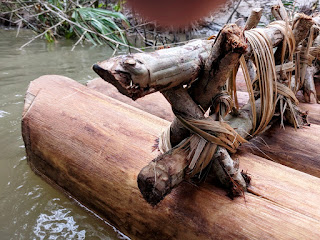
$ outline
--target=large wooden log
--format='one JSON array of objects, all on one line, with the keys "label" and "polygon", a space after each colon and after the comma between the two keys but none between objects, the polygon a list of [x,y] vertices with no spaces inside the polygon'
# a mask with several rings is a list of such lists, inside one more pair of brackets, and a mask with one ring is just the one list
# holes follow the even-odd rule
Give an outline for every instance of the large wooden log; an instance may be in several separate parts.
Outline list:
[{"label": "large wooden log", "polygon": [[[315,176],[320,177],[320,156],[319,152],[320,146],[320,125],[313,124],[309,127],[305,127],[301,129],[296,130],[292,127],[288,127],[284,129],[280,129],[280,123],[273,126],[260,136],[250,143],[240,147],[240,151],[250,152],[263,157],[293,168],[298,170]],[[320,107],[318,107],[318,114],[319,116]]]},{"label": "large wooden log", "polygon": [[[143,199],[137,186],[137,174],[157,154],[150,151],[156,137],[169,123],[156,117],[112,99],[67,78],[59,76],[44,76],[31,83],[27,92],[22,122],[22,132],[26,147],[28,161],[33,169],[52,184],[59,187],[107,220],[120,230],[134,239],[304,239],[319,239],[320,217],[320,179],[258,157],[250,154],[238,155],[243,169],[249,169],[253,179],[250,193],[233,201],[226,197],[224,191],[211,185],[209,180],[199,187],[184,182],[156,207],[152,207]],[[312,141],[306,135],[304,141]]]},{"label": "large wooden log", "polygon": [[[273,126],[271,131],[264,134],[253,140],[248,144],[244,146],[244,151],[248,151],[263,157],[280,163],[297,169],[304,172],[320,177],[320,161],[318,161],[317,153],[317,149],[320,148],[319,142],[315,141],[310,144],[307,144],[306,148],[295,147],[304,137],[314,135],[314,128],[318,128],[320,124],[320,104],[312,104],[300,103],[299,107],[303,110],[308,112],[308,119],[311,124],[311,128],[307,127],[295,131],[292,127],[287,127],[286,130],[279,129],[280,123]],[[88,86],[105,94],[109,93],[104,89],[110,86],[100,78],[98,86],[94,82]],[[238,91],[238,97],[239,105],[242,106],[248,102],[248,93]],[[163,101],[163,97],[159,94],[155,95],[148,95],[149,100],[154,103]],[[171,109],[167,106],[163,106],[158,109],[161,112],[166,112],[168,115]],[[150,111],[149,105],[141,105],[141,110]],[[112,96],[122,95],[120,93],[113,93]],[[280,149],[293,149],[289,152]],[[296,136],[295,140],[292,141],[291,136]],[[129,98],[124,100],[130,104]],[[242,84],[242,78],[238,84]],[[289,137],[290,141],[285,140]],[[274,152],[274,149],[278,149],[279,150]],[[271,137],[267,136],[271,133]],[[266,145],[264,141],[266,141],[268,145]],[[281,142],[281,146],[279,146],[279,142]],[[312,124],[318,124],[315,126]]]},{"label": "large wooden log", "polygon": [[[320,148],[319,141],[315,141],[306,144],[307,147],[300,148],[300,141],[305,142],[301,139],[314,135],[315,138],[320,138],[314,133],[320,123],[320,104],[314,104],[300,103],[299,106],[302,110],[308,112],[308,119],[312,126],[297,130],[297,131],[293,128],[288,126],[285,130],[279,128],[280,124],[275,124],[271,130],[254,139],[250,143],[245,145],[243,151],[248,151],[265,158],[269,158],[274,161],[297,169],[304,172],[320,177],[320,159],[317,155],[317,149]],[[129,104],[134,104],[128,97],[120,98],[121,94],[115,91],[111,93],[105,90],[111,86],[101,79],[95,81],[88,85],[89,87],[107,95],[118,98]],[[249,100],[248,93],[244,92],[238,91],[238,97],[239,105],[242,106],[246,104]],[[146,96],[148,100],[154,103],[162,102],[165,98],[160,94]],[[159,105],[156,109],[161,113],[165,113],[166,117],[170,114],[171,110],[169,105]],[[153,110],[151,106],[142,102],[140,108],[145,111],[149,112]],[[279,149],[293,149],[289,152]],[[243,79],[240,79],[239,84],[242,84]],[[296,136],[292,140],[290,136]],[[288,136],[291,141],[287,141]],[[278,149],[278,151],[274,151],[274,149]],[[266,141],[267,145],[263,142]],[[281,147],[279,144],[281,141]]]},{"label": "large wooden log", "polygon": [[106,95],[113,98],[132,106],[145,111],[161,118],[169,121],[173,121],[174,117],[171,107],[169,103],[160,92],[156,92],[156,93],[145,96],[134,101],[130,98],[122,94],[120,94],[116,87],[100,78],[96,78],[87,82],[86,87],[93,89]]}]

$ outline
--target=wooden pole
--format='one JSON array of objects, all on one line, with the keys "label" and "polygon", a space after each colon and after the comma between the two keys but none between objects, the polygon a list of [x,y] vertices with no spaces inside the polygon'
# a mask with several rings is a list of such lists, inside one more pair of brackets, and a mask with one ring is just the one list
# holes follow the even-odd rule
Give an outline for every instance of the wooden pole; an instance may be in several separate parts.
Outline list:
[{"label": "wooden pole", "polygon": [[[252,50],[250,44],[246,45],[244,39],[239,35],[241,31],[237,29],[235,23],[227,26],[219,41],[219,35],[214,48],[214,40],[197,40],[183,46],[166,49],[162,49],[151,53],[140,53],[129,55],[115,57],[98,63],[93,66],[93,69],[101,78],[117,87],[121,93],[135,100],[146,95],[159,91],[163,91],[180,85],[192,83],[196,78],[198,78],[202,68],[206,68],[207,76],[210,70],[210,62],[230,59],[232,64],[236,55],[245,51],[247,56],[252,55]],[[283,39],[283,35],[280,30],[272,26],[260,30],[271,40],[273,46],[276,47]],[[234,54],[230,53],[230,50],[235,51]],[[226,41],[223,46],[222,40]],[[202,80],[201,85],[205,84]],[[210,56],[211,60],[207,61]],[[203,65],[207,62],[207,66]],[[237,34],[231,34],[237,32]]]}]

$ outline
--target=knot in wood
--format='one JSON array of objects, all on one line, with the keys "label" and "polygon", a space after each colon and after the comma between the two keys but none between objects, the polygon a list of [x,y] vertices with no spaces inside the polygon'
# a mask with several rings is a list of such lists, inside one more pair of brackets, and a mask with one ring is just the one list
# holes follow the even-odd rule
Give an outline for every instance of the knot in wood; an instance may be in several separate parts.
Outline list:
[{"label": "knot in wood", "polygon": [[128,60],[127,58],[124,62],[124,64],[127,64],[132,66],[136,65],[136,61],[134,59],[130,58]]}]

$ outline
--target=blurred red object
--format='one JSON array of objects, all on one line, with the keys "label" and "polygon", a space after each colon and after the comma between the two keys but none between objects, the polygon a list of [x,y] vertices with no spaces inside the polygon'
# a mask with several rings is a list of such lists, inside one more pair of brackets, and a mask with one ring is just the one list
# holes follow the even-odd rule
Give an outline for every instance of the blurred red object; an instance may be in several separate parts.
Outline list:
[{"label": "blurred red object", "polygon": [[147,20],[156,21],[160,25],[164,26],[183,27],[189,25],[189,24],[206,16],[211,12],[212,12],[222,4],[226,2],[226,0],[166,0],[127,0],[128,5],[136,12],[138,13]]}]

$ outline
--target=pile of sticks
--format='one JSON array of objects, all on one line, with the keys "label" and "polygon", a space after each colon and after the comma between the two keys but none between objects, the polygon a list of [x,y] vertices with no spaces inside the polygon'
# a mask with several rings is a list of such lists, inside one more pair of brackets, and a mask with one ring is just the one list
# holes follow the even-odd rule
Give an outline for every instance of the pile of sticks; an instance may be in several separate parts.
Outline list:
[{"label": "pile of sticks", "polygon": [[[200,177],[209,170],[222,185],[227,188],[231,196],[242,194],[250,182],[250,178],[240,170],[238,162],[229,155],[242,143],[259,133],[265,131],[275,117],[279,117],[297,128],[308,124],[305,113],[296,106],[298,102],[295,96],[301,89],[306,102],[316,101],[316,92],[314,76],[318,71],[317,63],[320,40],[319,32],[320,16],[295,15],[293,20],[289,19],[282,4],[272,7],[272,12],[277,20],[265,28],[256,29],[262,13],[262,9],[254,9],[246,22],[240,20],[233,24],[224,26],[214,40],[197,40],[180,47],[160,50],[149,53],[140,53],[115,57],[94,65],[93,69],[105,80],[113,84],[123,94],[135,100],[149,94],[160,91],[171,105],[176,116],[169,129],[160,140],[160,149],[164,152],[142,169],[138,177],[138,185],[143,196],[152,205],[156,205],[175,187],[184,180],[197,176]],[[249,37],[250,30],[263,35],[270,47],[273,75],[267,75],[268,86],[271,90],[263,90],[261,70],[264,66],[257,62],[258,52]],[[241,64],[250,82],[247,81],[248,89],[253,89],[250,94],[251,101],[241,108],[237,107],[235,83],[234,78]],[[267,94],[274,99],[272,103],[263,101]],[[270,109],[268,117],[264,115],[265,109]],[[226,134],[230,126],[234,129]],[[162,140],[167,138],[171,141]]]}]

